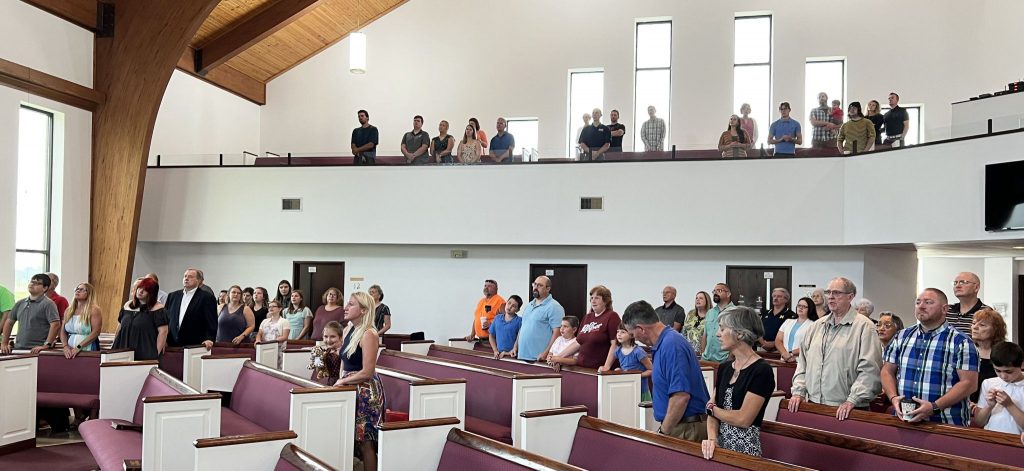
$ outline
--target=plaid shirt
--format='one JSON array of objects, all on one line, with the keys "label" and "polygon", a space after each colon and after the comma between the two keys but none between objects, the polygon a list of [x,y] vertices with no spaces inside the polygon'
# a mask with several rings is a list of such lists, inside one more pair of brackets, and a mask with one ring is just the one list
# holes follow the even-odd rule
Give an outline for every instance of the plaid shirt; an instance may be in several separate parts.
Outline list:
[{"label": "plaid shirt", "polygon": [[642,125],[641,132],[641,138],[645,145],[645,151],[662,151],[663,149],[666,132],[665,122],[663,119],[654,117],[648,120]]},{"label": "plaid shirt", "polygon": [[[934,402],[949,391],[960,380],[957,370],[972,371],[979,371],[979,357],[976,347],[970,338],[951,326],[948,322],[944,322],[940,327],[930,332],[924,331],[920,324],[901,330],[885,350],[885,362],[896,365],[897,369],[896,377],[898,394],[907,398],[916,397]],[[969,425],[970,413],[967,396],[959,402],[930,417],[929,421],[965,426]]]},{"label": "plaid shirt", "polygon": [[[813,132],[812,136],[814,141],[836,141],[837,137],[835,131],[831,130],[824,126],[812,126]],[[811,119],[826,122],[831,122],[831,111],[829,107],[817,107],[811,111],[810,115]]]}]

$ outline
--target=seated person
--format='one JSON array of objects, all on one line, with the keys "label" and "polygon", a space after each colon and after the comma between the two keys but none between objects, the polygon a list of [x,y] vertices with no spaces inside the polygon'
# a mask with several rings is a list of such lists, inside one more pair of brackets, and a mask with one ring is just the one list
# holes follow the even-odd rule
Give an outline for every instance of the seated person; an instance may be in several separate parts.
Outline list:
[{"label": "seated person", "polygon": [[579,324],[579,319],[574,316],[566,316],[562,318],[561,325],[559,329],[561,336],[555,340],[551,347],[547,362],[551,366],[557,371],[561,365],[576,365],[576,354],[566,357],[560,355],[574,342]]},{"label": "seated person", "polygon": [[1024,371],[1024,352],[1020,346],[1011,342],[1001,342],[991,349],[991,359],[998,377],[986,379],[983,383],[974,418],[975,424],[983,426],[987,430],[1017,434],[1024,433]]}]

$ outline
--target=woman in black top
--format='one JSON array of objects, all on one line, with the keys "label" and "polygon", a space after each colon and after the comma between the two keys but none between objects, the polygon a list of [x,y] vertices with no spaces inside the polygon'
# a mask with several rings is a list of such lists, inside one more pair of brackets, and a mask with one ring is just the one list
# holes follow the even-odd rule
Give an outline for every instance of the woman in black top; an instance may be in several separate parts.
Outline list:
[{"label": "woman in black top", "polygon": [[775,382],[770,365],[754,351],[765,331],[759,315],[752,308],[738,307],[725,311],[720,318],[717,336],[721,343],[721,348],[731,353],[731,359],[720,363],[715,389],[707,406],[708,416],[708,439],[702,442],[703,455],[707,459],[712,459],[716,446],[754,456],[761,456],[760,427],[770,398],[775,388]]},{"label": "woman in black top", "polygon": [[870,120],[873,124],[875,129],[875,146],[882,144],[882,129],[884,121],[884,117],[880,112],[880,104],[875,100],[868,101],[866,118]]},{"label": "woman in black top", "polygon": [[125,304],[118,317],[119,325],[116,332],[112,349],[133,349],[135,361],[159,359],[167,346],[168,324],[168,319],[163,306],[156,299],[159,288],[158,283],[151,278],[142,278],[133,286],[130,300]]},{"label": "woman in black top", "polygon": [[434,137],[431,142],[430,148],[430,152],[434,159],[435,163],[443,163],[450,164],[454,162],[452,155],[454,147],[455,141],[454,137],[448,134],[449,124],[446,120],[442,120],[439,125],[439,135]]},{"label": "woman in black top", "polygon": [[269,298],[267,290],[262,287],[255,287],[253,294],[253,304],[250,306],[253,312],[255,329],[249,337],[254,341],[262,323],[267,317],[269,309],[268,308]]},{"label": "woman in black top", "polygon": [[368,294],[374,299],[376,305],[374,319],[374,326],[381,338],[391,327],[391,312],[388,306],[382,303],[384,295],[382,288],[378,285],[374,285],[369,288]]}]

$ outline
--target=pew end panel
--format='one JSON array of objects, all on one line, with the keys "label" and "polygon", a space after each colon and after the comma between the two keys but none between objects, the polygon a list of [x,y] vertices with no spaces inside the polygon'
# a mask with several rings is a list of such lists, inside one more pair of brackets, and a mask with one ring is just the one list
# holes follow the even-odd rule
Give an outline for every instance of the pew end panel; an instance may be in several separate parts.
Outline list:
[{"label": "pew end panel", "polygon": [[767,408],[766,408],[763,420],[766,421],[776,422],[778,417],[779,409],[783,399],[785,399],[785,392],[780,390],[776,390],[769,399]]},{"label": "pew end panel", "polygon": [[639,429],[655,432],[660,428],[660,422],[656,421],[654,417],[653,404],[650,400],[638,403],[637,407],[640,411],[641,423]]},{"label": "pew end panel", "polygon": [[412,353],[426,356],[429,354],[430,346],[434,344],[434,340],[422,340],[418,341],[405,341],[401,342],[401,352]]},{"label": "pew end panel", "polygon": [[200,373],[199,390],[203,392],[218,391],[230,392],[234,390],[235,383],[242,368],[246,361],[250,361],[250,356],[241,354],[229,354],[227,355],[204,355],[200,357]]},{"label": "pew end panel", "polygon": [[311,376],[311,371],[306,367],[309,365],[311,354],[311,348],[286,348],[281,355],[281,365],[280,369],[285,372],[296,376],[307,377]]},{"label": "pew end panel", "polygon": [[296,437],[296,433],[289,431],[258,434],[196,439],[193,443],[195,460],[193,470],[198,471],[221,471],[231,469],[243,469],[251,471],[273,471],[281,457],[281,449],[291,444]]},{"label": "pew end panel", "polygon": [[448,346],[450,347],[463,349],[470,350],[475,350],[476,342],[471,341],[467,341],[463,338],[450,338],[448,341]]},{"label": "pew end panel", "polygon": [[429,419],[383,423],[379,437],[378,470],[383,471],[430,471],[437,470],[448,434],[452,428],[464,428],[463,424],[455,417]]},{"label": "pew end panel", "polygon": [[409,415],[410,420],[417,420],[450,417],[454,417],[459,420],[457,427],[461,429],[465,424],[466,394],[466,382],[463,378],[455,380],[429,380],[415,381],[410,384]]},{"label": "pew end panel", "polygon": [[557,374],[544,374],[542,375],[516,375],[513,379],[512,416],[512,428],[513,446],[521,449],[521,444],[516,441],[520,424],[516,418],[523,412],[535,410],[552,409],[561,407],[561,376]]},{"label": "pew end panel", "polygon": [[262,364],[275,369],[280,369],[279,361],[281,348],[281,342],[277,341],[271,341],[267,342],[260,342],[255,344],[256,353],[255,358],[256,363]]},{"label": "pew end panel", "polygon": [[580,418],[587,415],[587,408],[583,406],[571,406],[553,409],[522,412],[519,416],[520,426],[519,430],[520,436],[518,441],[523,450],[553,459],[563,463],[567,462],[572,448],[574,435]]},{"label": "pew end panel", "polygon": [[0,417],[0,455],[18,450],[35,446],[37,420],[36,415],[38,364],[38,356],[33,354],[21,355],[0,356]]},{"label": "pew end panel", "polygon": [[356,386],[344,386],[342,387],[311,387],[295,388],[291,391],[289,427],[298,434],[297,445],[332,466],[344,470],[352,469],[355,437],[356,393]]},{"label": "pew end panel", "polygon": [[99,419],[116,419],[132,421],[134,416],[136,403],[143,386],[152,369],[157,368],[159,363],[156,359],[146,361],[116,362],[100,363],[100,404]]},{"label": "pew end panel", "polygon": [[642,420],[638,408],[632,406],[640,402],[641,396],[641,381],[645,381],[639,372],[603,372],[598,375],[598,401],[599,409],[597,417],[604,420],[635,428],[640,427]]},{"label": "pew end panel", "polygon": [[116,362],[130,362],[135,360],[134,351],[129,349],[120,349],[116,350],[100,351],[101,356],[100,363]]},{"label": "pew end panel", "polygon": [[149,375],[164,386],[171,389],[177,394],[159,395],[151,395],[139,398],[142,404],[142,446],[141,453],[143,471],[189,469],[194,464],[195,454],[192,444],[195,439],[219,436],[221,425],[221,394],[202,394],[173,377],[153,367]]},{"label": "pew end panel", "polygon": [[202,365],[202,357],[211,353],[211,351],[200,345],[201,346],[189,346],[182,349],[183,354],[182,375],[181,380],[194,389],[201,389]]}]

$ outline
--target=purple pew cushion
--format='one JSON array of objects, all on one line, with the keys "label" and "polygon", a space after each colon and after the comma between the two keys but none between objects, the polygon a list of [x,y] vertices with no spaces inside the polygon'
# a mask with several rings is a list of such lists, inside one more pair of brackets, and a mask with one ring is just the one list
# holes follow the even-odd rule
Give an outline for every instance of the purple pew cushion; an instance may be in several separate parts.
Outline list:
[{"label": "purple pew cushion", "polygon": [[221,436],[244,435],[250,434],[265,433],[267,430],[254,423],[247,418],[242,416],[228,408],[221,408]]},{"label": "purple pew cushion", "polygon": [[96,419],[83,422],[79,427],[79,431],[96,462],[102,470],[122,470],[124,459],[142,459],[142,434],[138,432],[125,430],[114,430],[111,426],[111,420]]},{"label": "purple pew cushion", "polygon": [[695,456],[653,445],[627,439],[587,428],[578,427],[574,439],[569,458],[567,463],[586,469],[634,469],[648,471],[677,471],[683,469],[717,470],[740,469],[730,465],[718,462],[705,460],[700,456]]},{"label": "purple pew cushion", "polygon": [[98,395],[88,394],[61,393],[49,392],[39,392],[37,395],[37,404],[39,407],[60,408],[64,407],[73,408],[78,408],[90,410],[94,410],[99,408],[99,399]]},{"label": "purple pew cushion", "polygon": [[40,393],[65,393],[95,395],[98,401],[99,390],[99,372],[100,356],[79,356],[70,360],[58,355],[39,355],[37,388]]},{"label": "purple pew cushion", "polygon": [[182,380],[183,378],[183,369],[184,355],[183,351],[179,350],[177,351],[166,351],[161,357],[159,361],[159,368],[177,379]]},{"label": "purple pew cushion", "polygon": [[467,415],[465,426],[467,431],[509,444],[513,443],[511,435],[512,431],[510,427],[498,424]]},{"label": "purple pew cushion", "polygon": [[777,390],[784,392],[786,398],[790,398],[792,395],[791,390],[792,382],[792,378],[795,373],[796,365],[794,364],[783,366],[777,368]]},{"label": "purple pew cushion", "polygon": [[762,432],[760,435],[762,444],[763,457],[783,462],[816,469],[827,469],[834,468],[838,462],[846,469],[869,469],[880,470],[889,469],[905,471],[924,471],[934,469],[930,466],[905,461],[830,445]]},{"label": "purple pew cushion", "polygon": [[500,471],[518,471],[531,469],[524,466],[504,460],[496,456],[473,449],[454,442],[448,441],[444,446],[438,467],[438,471],[454,471],[477,470]]},{"label": "purple pew cushion", "polygon": [[261,373],[251,368],[243,367],[240,371],[231,395],[230,409],[266,431],[289,431],[290,407],[291,397],[290,390],[299,386],[290,382]]},{"label": "purple pew cushion", "polygon": [[138,424],[142,424],[144,415],[143,410],[143,398],[154,396],[177,396],[182,394],[151,374],[145,380],[142,388],[136,402],[135,409],[132,422]]},{"label": "purple pew cushion", "polygon": [[386,393],[387,399],[387,407],[389,410],[409,413],[410,387],[410,383],[403,379],[397,378],[383,374],[378,374],[381,380],[383,388]]},{"label": "purple pew cushion", "polygon": [[275,466],[274,471],[301,471],[299,468],[282,458],[280,458]]}]

